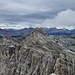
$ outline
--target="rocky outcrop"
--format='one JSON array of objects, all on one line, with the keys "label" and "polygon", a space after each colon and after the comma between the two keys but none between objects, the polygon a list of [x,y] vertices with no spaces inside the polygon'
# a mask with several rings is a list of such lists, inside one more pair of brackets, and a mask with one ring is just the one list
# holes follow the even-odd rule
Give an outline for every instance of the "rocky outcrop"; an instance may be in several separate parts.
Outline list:
[{"label": "rocky outcrop", "polygon": [[74,75],[75,73],[75,53],[69,50],[66,50],[61,46],[49,37],[42,31],[38,28],[37,28],[35,29],[31,32],[31,33],[26,36],[24,36],[18,39],[9,38],[5,38],[7,37],[1,39],[0,42],[0,75]]}]

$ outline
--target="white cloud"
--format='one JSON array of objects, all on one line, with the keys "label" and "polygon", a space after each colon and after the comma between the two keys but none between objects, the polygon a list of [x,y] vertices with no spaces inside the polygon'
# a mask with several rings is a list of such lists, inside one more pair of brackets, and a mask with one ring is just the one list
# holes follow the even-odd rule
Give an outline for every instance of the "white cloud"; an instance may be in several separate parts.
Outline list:
[{"label": "white cloud", "polygon": [[0,24],[0,28],[3,29],[11,29],[9,28],[14,29],[19,29],[28,28],[29,27],[29,23],[25,22],[21,23],[15,24]]},{"label": "white cloud", "polygon": [[[46,19],[42,20],[42,19],[37,20],[39,19],[34,19],[32,20],[31,18],[30,22],[22,22],[24,21],[20,22],[18,20],[18,23],[13,24],[7,23],[9,24],[5,23],[0,23],[0,28],[5,29],[3,28],[8,28],[19,29],[31,27],[51,27],[64,28],[71,29],[75,29],[75,11],[70,9],[67,9],[67,10],[59,12],[54,18],[50,18],[49,20],[49,18],[45,20]],[[32,22],[33,21],[35,22]]]},{"label": "white cloud", "polygon": [[64,28],[73,29],[75,26],[75,11],[71,10],[72,9],[67,9],[67,10],[59,12],[53,19],[47,19],[43,22],[45,23],[42,23],[42,26],[47,27],[51,27]]}]

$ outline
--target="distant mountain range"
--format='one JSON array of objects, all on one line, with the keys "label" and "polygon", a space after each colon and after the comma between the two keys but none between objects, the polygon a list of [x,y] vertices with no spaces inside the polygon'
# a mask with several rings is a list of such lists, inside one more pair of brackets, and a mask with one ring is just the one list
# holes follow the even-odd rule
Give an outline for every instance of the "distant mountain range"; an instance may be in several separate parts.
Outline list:
[{"label": "distant mountain range", "polygon": [[[18,30],[10,29],[0,29],[0,37],[7,36],[7,35],[10,36],[15,37],[19,37],[25,35],[26,35],[31,32],[34,28],[33,28],[29,27],[31,28],[26,28]],[[40,28],[48,35],[71,35],[75,34],[75,29],[71,30],[65,29],[66,28],[61,29],[53,28]]]}]

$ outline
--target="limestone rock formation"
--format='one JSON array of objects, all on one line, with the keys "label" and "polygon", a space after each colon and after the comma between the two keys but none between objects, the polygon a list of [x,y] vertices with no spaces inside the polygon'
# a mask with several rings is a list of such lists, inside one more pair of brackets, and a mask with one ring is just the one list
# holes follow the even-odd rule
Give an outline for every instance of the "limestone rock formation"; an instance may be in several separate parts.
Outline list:
[{"label": "limestone rock formation", "polygon": [[75,52],[73,52],[69,50],[65,50],[65,48],[60,45],[61,44],[54,42],[56,41],[52,39],[48,36],[42,31],[38,28],[35,29],[29,34],[25,36],[23,36],[17,39],[6,37],[5,37],[1,39],[0,40],[0,75],[75,75]]}]

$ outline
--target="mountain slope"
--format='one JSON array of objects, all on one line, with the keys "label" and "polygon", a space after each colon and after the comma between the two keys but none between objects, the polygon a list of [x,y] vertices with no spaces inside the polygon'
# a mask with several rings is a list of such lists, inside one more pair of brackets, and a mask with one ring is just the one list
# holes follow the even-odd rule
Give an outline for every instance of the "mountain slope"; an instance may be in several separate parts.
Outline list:
[{"label": "mountain slope", "polygon": [[[41,29],[37,28],[35,29],[29,34],[25,36],[23,36],[17,39],[9,38],[3,38],[1,39],[0,50],[0,75],[49,75],[53,74],[58,75],[74,75],[75,73],[75,52],[73,52],[69,50],[65,50],[65,48],[64,48],[57,43],[43,32]],[[11,44],[10,42],[9,44],[8,41],[7,42],[6,40],[7,44],[5,44],[5,39],[9,40],[9,42],[12,40]]]}]

